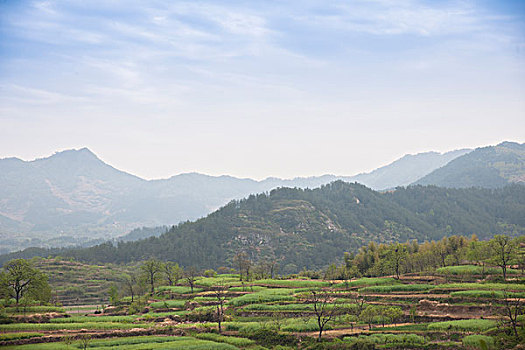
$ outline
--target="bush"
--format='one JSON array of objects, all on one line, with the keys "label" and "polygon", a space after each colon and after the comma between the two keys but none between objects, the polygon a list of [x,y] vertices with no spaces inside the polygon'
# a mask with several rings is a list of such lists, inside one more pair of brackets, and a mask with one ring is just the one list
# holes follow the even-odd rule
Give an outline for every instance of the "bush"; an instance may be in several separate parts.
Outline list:
[{"label": "bush", "polygon": [[278,346],[276,345],[287,346],[295,346],[297,343],[297,338],[291,335],[282,334],[272,330],[264,329],[260,329],[248,334],[242,334],[250,339],[255,340],[259,344],[265,347]]},{"label": "bush", "polygon": [[489,336],[479,335],[470,335],[463,338],[462,341],[463,346],[469,348],[480,349],[484,350],[489,349],[494,349],[495,347],[494,340],[493,338]]}]

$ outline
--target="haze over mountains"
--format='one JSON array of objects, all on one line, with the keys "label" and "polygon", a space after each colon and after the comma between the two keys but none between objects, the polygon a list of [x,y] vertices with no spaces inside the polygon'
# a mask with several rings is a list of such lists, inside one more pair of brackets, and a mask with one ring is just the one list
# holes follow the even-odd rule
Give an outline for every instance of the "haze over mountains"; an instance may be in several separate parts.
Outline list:
[{"label": "haze over mountains", "polygon": [[[389,189],[414,183],[436,184],[441,186],[462,187],[469,186],[500,187],[507,183],[525,181],[524,144],[504,143],[499,145],[474,150],[458,150],[442,154],[433,152],[408,155],[388,165],[369,173],[352,176],[327,175],[316,177],[286,179],[270,178],[260,181],[224,176],[215,177],[196,173],[180,174],[167,179],[148,181],[111,167],[86,148],[59,152],[50,157],[27,162],[16,158],[0,159],[0,232],[3,242],[0,251],[14,250],[29,246],[53,246],[82,243],[88,240],[103,239],[122,234],[138,227],[147,226],[172,225],[182,221],[191,220],[204,216],[233,199],[244,198],[250,194],[265,192],[277,187],[289,187],[312,188],[337,180],[349,182],[358,182],[377,190]],[[474,181],[480,167],[487,169],[483,174],[490,173],[492,177],[484,176],[484,181]],[[466,177],[472,180],[458,180]]]}]

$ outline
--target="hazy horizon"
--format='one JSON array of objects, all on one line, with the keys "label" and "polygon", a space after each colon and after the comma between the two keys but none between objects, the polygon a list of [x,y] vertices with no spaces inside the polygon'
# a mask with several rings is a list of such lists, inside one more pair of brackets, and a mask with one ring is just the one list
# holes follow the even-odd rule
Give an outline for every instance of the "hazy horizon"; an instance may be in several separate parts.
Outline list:
[{"label": "hazy horizon", "polygon": [[[214,174],[206,173],[196,170],[176,173],[162,177],[150,178],[139,175],[125,169],[118,168],[101,157],[89,147],[82,147],[58,150],[50,154],[39,157],[29,159],[25,159],[16,156],[0,157],[0,159],[15,158],[28,162],[44,159],[65,151],[79,151],[85,148],[96,155],[103,162],[117,169],[146,180],[158,180],[167,179],[179,175],[195,173],[205,175],[217,177],[220,176],[229,176],[244,179],[250,179],[260,181],[270,178],[279,178],[285,180],[291,180],[297,178],[317,177],[327,175],[331,175],[343,177],[350,177],[371,172],[377,169],[388,165],[406,156],[412,156],[427,153],[435,153],[444,154],[450,152],[457,151],[465,149],[469,149],[473,150],[478,147],[493,146],[495,145],[480,145],[476,147],[468,147],[451,149],[446,151],[436,151],[430,150],[413,153],[407,153],[384,164],[379,165],[371,169],[361,171],[351,174],[337,174],[328,172],[316,174],[307,174],[288,177],[281,177],[272,175],[260,178],[245,176],[240,176],[228,173],[220,173]],[[512,142],[523,143],[523,141],[503,140],[497,144],[502,142]]]},{"label": "hazy horizon", "polygon": [[330,174],[351,176],[376,169],[408,154],[495,145],[503,141],[523,142],[525,123],[525,2],[517,0],[497,1],[478,0],[433,2],[421,0],[270,2],[220,1],[132,2],[64,2],[54,1],[0,2],[0,158],[13,157],[29,160],[48,156],[59,150],[87,147],[113,167],[150,180],[189,172],[259,179],[270,177],[289,178]]}]

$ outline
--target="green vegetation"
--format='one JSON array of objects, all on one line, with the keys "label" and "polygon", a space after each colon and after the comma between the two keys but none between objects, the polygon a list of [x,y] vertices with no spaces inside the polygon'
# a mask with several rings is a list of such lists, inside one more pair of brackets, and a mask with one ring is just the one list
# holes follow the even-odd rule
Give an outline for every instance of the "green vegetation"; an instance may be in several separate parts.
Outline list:
[{"label": "green vegetation", "polygon": [[216,342],[225,343],[239,347],[243,347],[250,346],[256,343],[252,340],[245,338],[226,336],[221,335],[212,333],[201,333],[193,336],[198,339],[210,340]]},{"label": "green vegetation", "polygon": [[448,284],[441,284],[436,286],[434,290],[453,290],[457,289],[470,290],[494,290],[501,291],[505,290],[510,291],[525,291],[525,284],[505,283],[452,283]]},{"label": "green vegetation", "polygon": [[73,330],[86,329],[97,330],[120,329],[145,328],[151,327],[151,325],[138,323],[101,322],[83,322],[81,323],[24,323],[4,324],[0,324],[0,332],[21,331],[37,331],[60,330]]},{"label": "green vegetation", "polygon": [[26,339],[31,338],[44,336],[44,334],[42,333],[28,332],[22,332],[18,333],[14,333],[0,334],[0,341],[6,341],[13,340]]},{"label": "green vegetation", "polygon": [[483,350],[494,349],[495,345],[493,337],[489,336],[481,335],[468,335],[462,339],[462,343],[465,347]]},{"label": "green vegetation", "polygon": [[[475,275],[488,274],[497,274],[502,271],[498,268],[490,268],[492,267],[486,268],[481,266],[469,265],[461,265],[457,266],[450,266],[442,267],[436,270],[436,273],[446,275],[472,275],[477,274]],[[515,274],[520,272],[516,270],[510,269],[506,273]]]},{"label": "green vegetation", "polygon": [[14,314],[19,313],[42,313],[53,312],[62,313],[66,310],[65,309],[61,307],[51,306],[20,306],[16,307],[7,307],[5,308],[5,312]]},{"label": "green vegetation", "polygon": [[427,291],[436,287],[434,285],[422,284],[397,284],[399,285],[375,286],[365,287],[359,289],[359,292],[368,293],[380,293],[401,292],[410,292]]},{"label": "green vegetation", "polygon": [[138,316],[72,316],[74,317],[55,318],[48,321],[51,323],[73,323],[98,322],[102,322],[106,323],[108,322],[129,323],[134,322]]},{"label": "green vegetation", "polygon": [[[179,294],[187,294],[192,292],[190,287],[182,286],[162,286],[158,288],[157,287],[157,292],[169,292]],[[202,291],[202,289],[198,288],[194,288],[194,293],[197,293]]]},{"label": "green vegetation", "polygon": [[507,297],[508,298],[525,298],[525,293],[519,293],[509,292],[505,293],[501,291],[489,290],[469,290],[465,291],[461,291],[451,292],[449,296],[456,297],[477,298],[500,299]]},{"label": "green vegetation", "polygon": [[461,320],[440,322],[432,323],[428,325],[428,330],[446,330],[469,331],[484,331],[497,326],[497,322],[493,320],[483,319],[467,319],[465,320]]},{"label": "green vegetation", "polygon": [[263,290],[249,294],[246,294],[239,297],[233,299],[228,302],[229,305],[238,306],[260,303],[282,301],[292,301],[296,299],[290,294],[295,293],[296,289],[277,288],[279,289],[269,289]]},{"label": "green vegetation", "polygon": [[183,300],[166,300],[162,301],[154,302],[148,305],[153,308],[183,308],[186,302]]},{"label": "green vegetation", "polygon": [[426,339],[424,337],[414,334],[394,334],[383,333],[379,334],[365,335],[360,335],[357,337],[346,337],[342,340],[354,343],[361,341],[370,342],[376,344],[384,344],[411,345],[422,345],[426,343]]}]

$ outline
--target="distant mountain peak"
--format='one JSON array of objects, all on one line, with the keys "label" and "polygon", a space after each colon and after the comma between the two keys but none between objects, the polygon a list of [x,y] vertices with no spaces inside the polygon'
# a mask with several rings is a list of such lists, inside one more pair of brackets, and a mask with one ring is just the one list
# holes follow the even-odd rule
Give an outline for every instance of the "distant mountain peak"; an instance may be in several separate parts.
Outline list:
[{"label": "distant mountain peak", "polygon": [[84,148],[76,149],[70,149],[57,152],[50,157],[48,158],[44,158],[42,159],[57,158],[90,158],[100,160],[93,152],[86,147],[82,147]]},{"label": "distant mountain peak", "polygon": [[491,188],[502,187],[510,183],[525,183],[525,144],[507,141],[494,146],[480,147],[471,152],[453,160],[446,165],[419,179],[413,184],[428,185],[434,185],[444,187],[464,188],[467,187],[486,187]]}]

